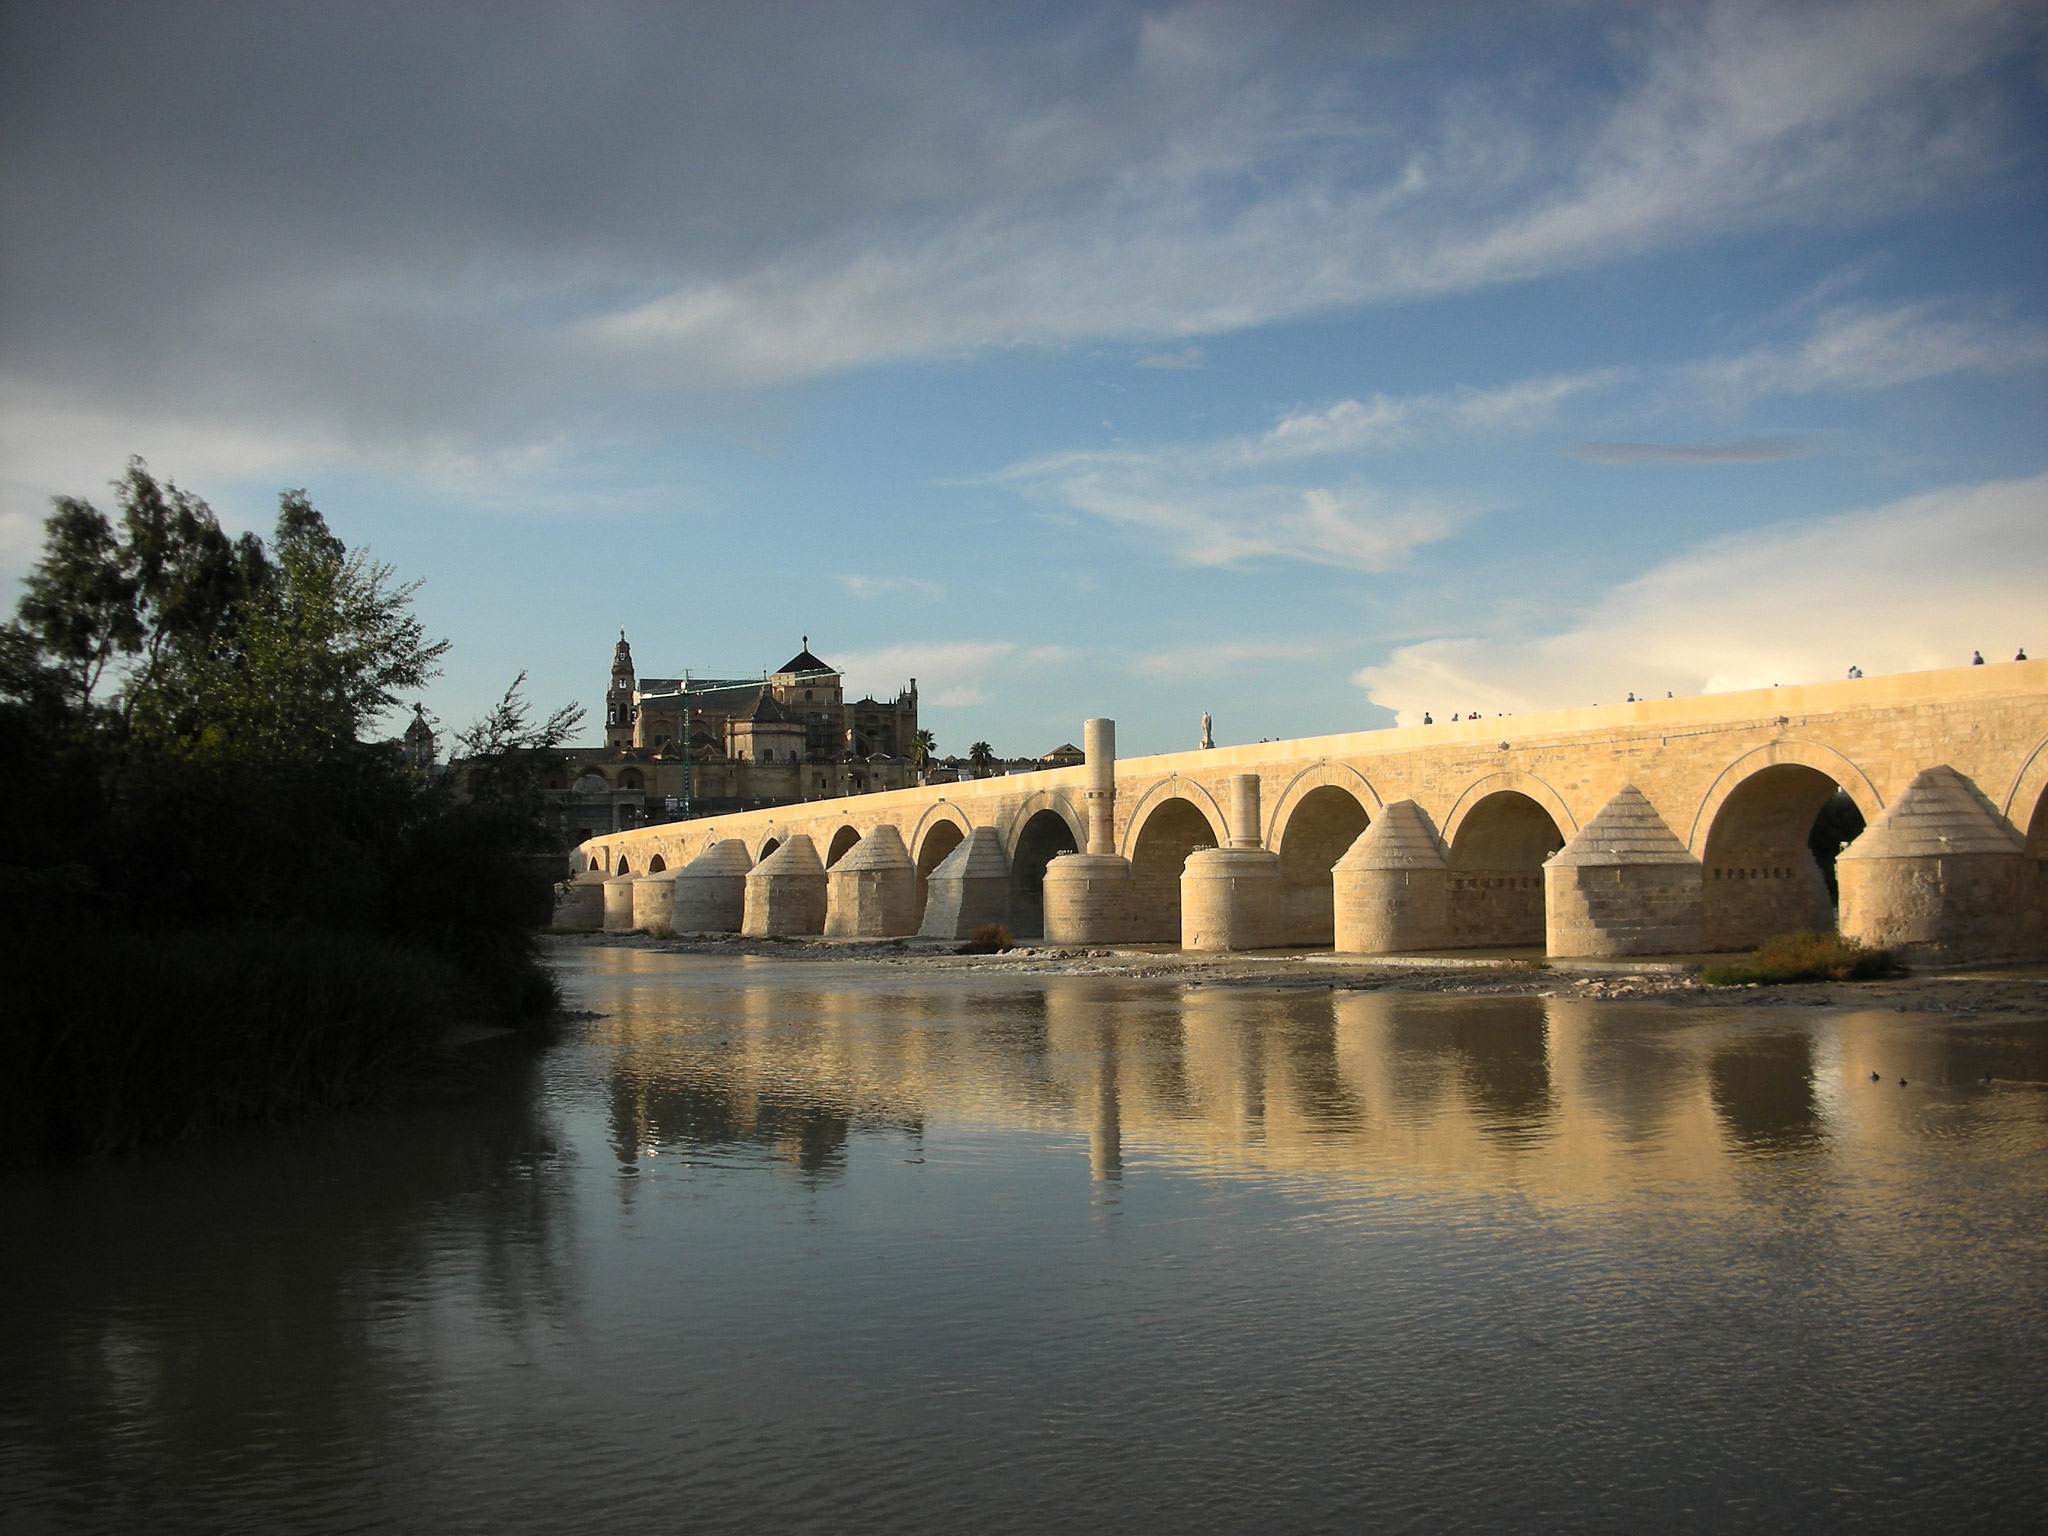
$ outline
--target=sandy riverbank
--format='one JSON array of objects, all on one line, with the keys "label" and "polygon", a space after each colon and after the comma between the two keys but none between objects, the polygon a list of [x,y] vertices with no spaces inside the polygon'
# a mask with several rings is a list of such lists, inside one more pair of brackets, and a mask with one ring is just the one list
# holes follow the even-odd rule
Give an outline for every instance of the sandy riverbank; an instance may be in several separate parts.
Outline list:
[{"label": "sandy riverbank", "polygon": [[551,941],[562,945],[624,947],[685,954],[756,956],[796,962],[832,961],[944,971],[1114,977],[1202,986],[1392,990],[1474,995],[1515,995],[1663,1001],[1694,1006],[1852,1006],[1959,1016],[2048,1017],[2048,966],[2034,965],[1933,972],[1870,982],[1706,988],[1685,960],[1635,962],[1545,961],[1534,953],[1395,957],[1336,956],[1326,951],[1256,954],[1196,954],[1156,945],[1066,949],[1026,946],[998,955],[962,955],[941,941],[753,939],[727,935],[669,938],[632,934],[556,934]]}]

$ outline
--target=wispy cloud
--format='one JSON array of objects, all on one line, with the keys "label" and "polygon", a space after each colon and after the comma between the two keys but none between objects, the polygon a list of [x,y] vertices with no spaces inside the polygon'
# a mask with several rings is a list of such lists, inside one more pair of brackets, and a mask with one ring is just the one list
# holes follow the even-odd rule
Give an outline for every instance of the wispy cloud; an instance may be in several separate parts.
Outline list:
[{"label": "wispy cloud", "polygon": [[1814,451],[1809,439],[1786,437],[1753,437],[1722,443],[1696,444],[1637,442],[1581,442],[1566,450],[1570,457],[1602,464],[1637,464],[1650,463],[1695,464],[1754,463],[1802,458]]},{"label": "wispy cloud", "polygon": [[1030,646],[1011,641],[971,640],[961,641],[909,642],[843,655],[836,661],[845,675],[848,691],[890,697],[916,679],[923,704],[945,707],[973,706],[990,702],[1004,682],[1023,680],[1033,673],[1075,658],[1077,651],[1058,645]]},{"label": "wispy cloud", "polygon": [[1335,642],[1322,639],[1254,638],[1190,644],[1144,653],[1129,663],[1129,671],[1156,682],[1269,670],[1279,665],[1327,655],[1337,647]]},{"label": "wispy cloud", "polygon": [[[2021,6],[1963,0],[1943,7],[1904,5],[1679,8],[1653,13],[1614,54],[1626,83],[1592,120],[1473,105],[1480,94],[1454,87],[1438,92],[1434,118],[1393,118],[1367,94],[1333,86],[1285,94],[1255,76],[1147,154],[1121,160],[1113,178],[990,198],[950,219],[785,251],[738,277],[693,280],[591,326],[600,345],[659,354],[681,368],[763,380],[962,348],[1107,336],[1168,339],[1228,331],[1337,307],[1486,287],[1771,222],[1866,218],[1923,200],[1997,165],[2012,122],[1982,78],[2028,29]],[[1191,34],[1204,25],[1192,11],[1176,19]]]},{"label": "wispy cloud", "polygon": [[945,597],[945,589],[941,584],[921,578],[900,575],[880,576],[857,574],[839,574],[834,578],[851,596],[865,600],[901,597],[935,600]]},{"label": "wispy cloud", "polygon": [[1700,363],[1691,371],[1709,389],[1742,395],[1877,390],[1959,373],[2002,374],[2048,365],[2048,330],[1986,314],[1962,312],[1956,305],[1927,301],[1886,306],[1840,306],[1824,312],[1803,342],[1788,350],[1765,349]]},{"label": "wispy cloud", "polygon": [[1192,565],[1228,566],[1269,557],[1379,572],[1396,566],[1417,547],[1443,539],[1484,506],[1458,497],[1393,493],[1364,480],[1357,463],[1363,456],[1445,436],[1525,431],[1548,419],[1562,400],[1610,381],[1612,372],[1601,370],[1573,376],[1521,381],[1496,390],[1469,389],[1398,397],[1379,394],[1285,414],[1267,431],[1212,440],[1048,455],[1007,467],[989,479],[1043,502],[1156,535],[1173,558]]},{"label": "wispy cloud", "polygon": [[1194,344],[1176,350],[1146,355],[1137,360],[1137,367],[1162,370],[1194,370],[1204,367],[1204,349]]},{"label": "wispy cloud", "polygon": [[1709,692],[1842,677],[1852,664],[1873,675],[1963,664],[1975,648],[1995,657],[2023,644],[2035,655],[2048,649],[2048,613],[2040,597],[2041,573],[2048,568],[2048,475],[2029,479],[1953,488],[1811,522],[1776,527],[1700,546],[1616,588],[1567,629],[1539,635],[1437,639],[1399,649],[1383,664],[1359,670],[1353,680],[1406,723],[1418,723],[1424,710],[1514,711],[1619,702],[1632,690],[1640,696]]}]

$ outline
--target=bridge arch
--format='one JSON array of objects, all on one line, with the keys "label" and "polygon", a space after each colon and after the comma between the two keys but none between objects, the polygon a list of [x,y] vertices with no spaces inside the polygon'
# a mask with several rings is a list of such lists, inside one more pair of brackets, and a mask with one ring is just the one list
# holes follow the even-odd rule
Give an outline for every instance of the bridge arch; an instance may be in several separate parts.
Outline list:
[{"label": "bridge arch", "polygon": [[758,864],[781,846],[783,838],[771,830],[763,839],[758,849],[754,854],[753,863]]},{"label": "bridge arch", "polygon": [[630,854],[622,851],[618,857],[615,876],[624,876],[632,873]]},{"label": "bridge arch", "polygon": [[826,868],[834,865],[862,839],[862,833],[849,822],[840,826],[833,834],[825,860]]},{"label": "bridge arch", "polygon": [[1130,937],[1141,942],[1179,943],[1181,935],[1181,875],[1188,855],[1199,846],[1221,846],[1228,821],[1204,787],[1175,775],[1154,786],[1141,801],[1125,835],[1131,867]]},{"label": "bridge arch", "polygon": [[[1298,774],[1285,792],[1284,814],[1271,819],[1266,844],[1277,856],[1281,880],[1281,944],[1323,946],[1334,942],[1334,910],[1332,868],[1369,824],[1381,803],[1361,776],[1339,764]],[[1314,773],[1323,782],[1303,783],[1309,773]]]},{"label": "bridge arch", "polygon": [[651,856],[647,870],[649,874],[663,872],[668,868],[663,855],[657,852]]},{"label": "bridge arch", "polygon": [[1803,765],[1833,780],[1852,799],[1867,823],[1884,809],[1883,797],[1862,770],[1843,753],[1819,743],[1797,740],[1781,740],[1755,748],[1728,764],[1710,786],[1696,811],[1686,837],[1687,848],[1697,857],[1703,857],[1710,831],[1724,804],[1745,780],[1765,767],[1787,764]]},{"label": "bridge arch", "polygon": [[1378,815],[1384,801],[1368,778],[1356,769],[1340,761],[1324,758],[1316,761],[1293,775],[1267,805],[1262,840],[1266,847],[1276,850],[1295,805],[1305,796],[1322,787],[1337,787],[1346,790],[1365,811],[1368,818]]},{"label": "bridge arch", "polygon": [[2048,739],[2041,741],[2028,756],[2005,799],[2004,815],[2024,839],[2024,857],[2021,868],[2020,910],[2021,916],[2020,952],[2024,954],[2048,954]]},{"label": "bridge arch", "polygon": [[[2015,777],[2000,808],[2006,818],[2027,840],[2029,853],[2037,857],[2048,857],[2048,848],[2036,841],[2035,832],[2042,819],[2048,796],[2048,738],[2044,738],[2030,752]],[[2048,827],[2042,827],[2044,840],[2048,840]]]},{"label": "bridge arch", "polygon": [[1201,784],[1176,773],[1154,782],[1135,802],[1130,813],[1123,838],[1122,851],[1126,858],[1135,858],[1138,841],[1147,823],[1168,800],[1178,799],[1187,802],[1205,819],[1211,831],[1214,844],[1220,846],[1227,840],[1228,818],[1209,790]]},{"label": "bridge arch", "polygon": [[1001,835],[1010,864],[1010,928],[1018,937],[1040,937],[1044,930],[1042,886],[1047,865],[1060,854],[1079,851],[1083,843],[1082,821],[1066,795],[1055,791],[1037,791],[1020,806]]},{"label": "bridge arch", "polygon": [[1544,779],[1521,770],[1503,769],[1484,775],[1466,786],[1443,819],[1439,829],[1448,846],[1454,846],[1464,822],[1487,797],[1504,790],[1519,793],[1540,807],[1567,840],[1579,830],[1579,824],[1562,795]]},{"label": "bridge arch", "polygon": [[1881,810],[1883,801],[1865,774],[1843,754],[1815,742],[1779,741],[1746,752],[1720,773],[1696,816],[1689,844],[1702,863],[1704,944],[1710,950],[1748,949],[1780,934],[1803,929],[1832,930],[1836,920],[1836,896],[1832,878],[1835,853]]},{"label": "bridge arch", "polygon": [[965,839],[970,829],[964,815],[948,803],[942,801],[927,810],[914,828],[910,842],[916,878],[916,900],[920,921],[929,892],[929,880],[932,873]]},{"label": "bridge arch", "polygon": [[1561,796],[1543,780],[1519,771],[1490,773],[1466,788],[1447,819],[1445,835],[1448,865],[1447,916],[1452,946],[1501,948],[1544,945],[1546,921],[1543,865],[1577,828]]}]

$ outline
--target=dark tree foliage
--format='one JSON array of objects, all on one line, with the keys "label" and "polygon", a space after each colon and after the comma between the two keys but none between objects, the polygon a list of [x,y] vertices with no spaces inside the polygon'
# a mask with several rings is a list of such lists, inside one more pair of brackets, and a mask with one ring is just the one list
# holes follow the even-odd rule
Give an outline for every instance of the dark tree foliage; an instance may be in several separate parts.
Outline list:
[{"label": "dark tree foliage", "polygon": [[205,503],[130,461],[112,519],[84,500],[58,499],[13,621],[0,635],[0,888],[1,914],[16,930],[102,928],[147,932],[236,927],[366,935],[429,951],[461,968],[480,1013],[533,1012],[552,996],[534,957],[532,931],[547,920],[555,870],[522,749],[559,744],[581,712],[531,724],[517,684],[470,737],[508,749],[492,792],[460,801],[389,743],[364,739],[400,695],[433,677],[447,644],[427,638],[410,605],[416,586],[341,543],[302,491],[283,492],[272,538],[227,535]]}]

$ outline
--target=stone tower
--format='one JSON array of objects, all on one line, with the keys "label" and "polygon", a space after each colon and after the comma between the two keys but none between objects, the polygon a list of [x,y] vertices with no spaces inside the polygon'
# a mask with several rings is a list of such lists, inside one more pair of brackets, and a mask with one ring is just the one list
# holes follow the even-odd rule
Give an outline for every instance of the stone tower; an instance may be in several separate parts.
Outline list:
[{"label": "stone tower", "polygon": [[633,741],[636,677],[630,646],[622,627],[615,649],[606,701],[606,745],[608,749],[630,747]]}]

